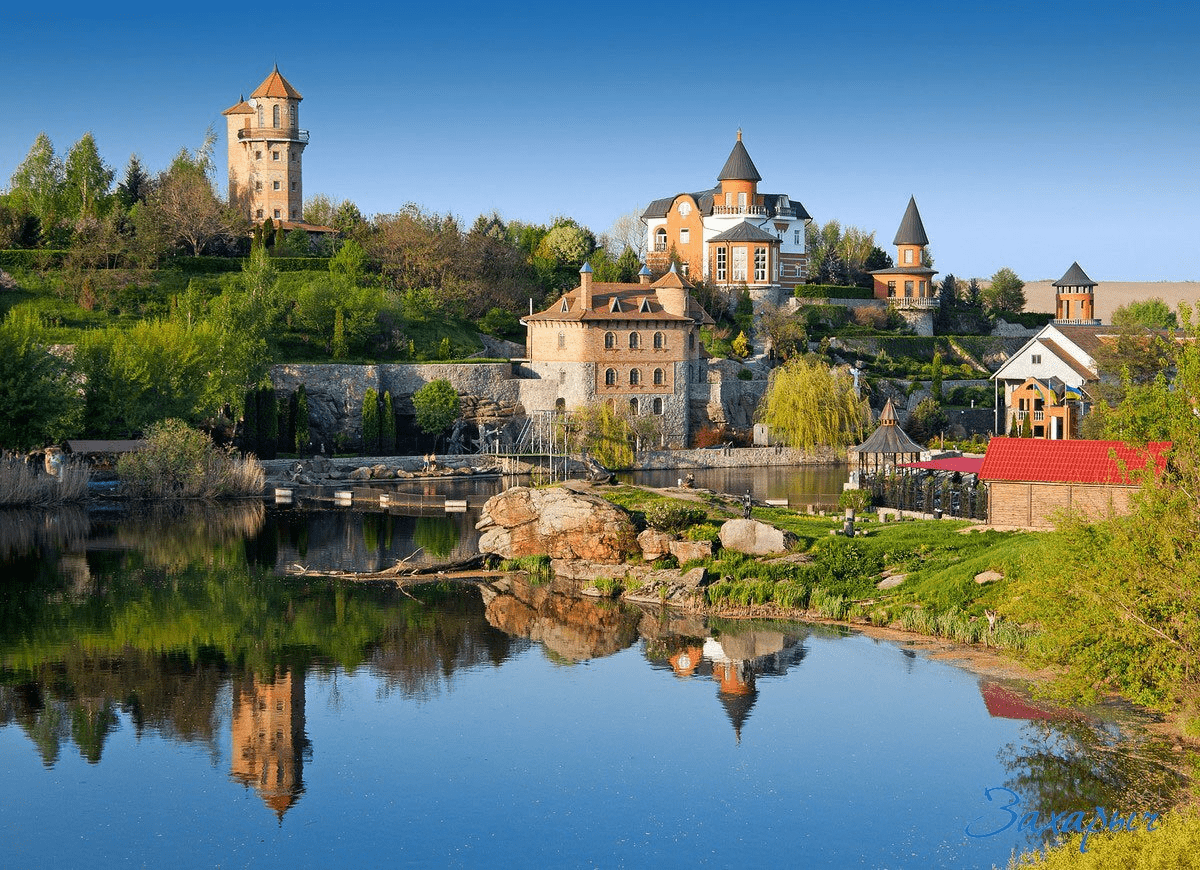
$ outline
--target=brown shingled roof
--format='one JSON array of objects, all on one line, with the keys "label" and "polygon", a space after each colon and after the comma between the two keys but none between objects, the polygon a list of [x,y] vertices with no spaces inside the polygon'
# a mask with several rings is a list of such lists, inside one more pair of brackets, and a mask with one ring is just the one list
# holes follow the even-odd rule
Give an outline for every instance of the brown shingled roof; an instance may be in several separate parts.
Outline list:
[{"label": "brown shingled roof", "polygon": [[276,64],[273,70],[251,95],[253,97],[285,98],[297,100],[303,100],[301,94],[281,75]]},{"label": "brown shingled roof", "polygon": [[244,99],[242,99],[236,104],[228,109],[224,110],[223,115],[246,114],[253,114],[254,111]]},{"label": "brown shingled roof", "polygon": [[1098,379],[1097,373],[1089,369],[1070,354],[1055,341],[1045,338],[1036,339],[1077,374],[1087,381],[1094,381]]},{"label": "brown shingled roof", "polygon": [[[654,287],[671,286],[663,283],[674,273],[669,273],[649,287],[636,283],[597,282],[592,284],[592,308],[587,311],[581,310],[579,300],[580,288],[574,288],[541,312],[522,318],[527,322],[552,321],[693,321],[703,324],[710,324],[714,322],[705,310],[689,295],[688,302],[688,316],[675,315],[665,311],[653,290]],[[611,311],[613,299],[618,300],[620,311]],[[568,311],[561,311],[563,297],[567,300]],[[682,280],[676,275],[674,280]]]}]

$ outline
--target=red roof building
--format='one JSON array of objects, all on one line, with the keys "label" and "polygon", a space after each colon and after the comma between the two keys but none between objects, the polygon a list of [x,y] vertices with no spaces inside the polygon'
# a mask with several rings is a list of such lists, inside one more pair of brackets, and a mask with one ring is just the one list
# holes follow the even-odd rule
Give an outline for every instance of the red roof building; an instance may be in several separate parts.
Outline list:
[{"label": "red roof building", "polygon": [[1139,473],[1151,464],[1157,474],[1163,471],[1171,442],[1153,442],[1142,448],[1116,441],[1072,440],[1068,441],[997,437],[990,441],[978,477],[989,487],[989,524],[1052,528],[1054,515],[1061,510],[1081,512],[1092,519],[1128,512],[1131,495],[1139,488]]}]

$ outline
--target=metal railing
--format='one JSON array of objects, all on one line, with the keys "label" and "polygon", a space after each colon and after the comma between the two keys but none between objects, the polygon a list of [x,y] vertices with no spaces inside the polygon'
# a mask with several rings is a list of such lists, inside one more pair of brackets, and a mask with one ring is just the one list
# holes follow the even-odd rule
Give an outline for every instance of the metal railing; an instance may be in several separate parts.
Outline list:
[{"label": "metal railing", "polygon": [[237,135],[239,140],[265,140],[294,141],[306,143],[309,141],[309,131],[295,128],[274,128],[259,127],[255,128],[245,128],[239,129]]},{"label": "metal railing", "polygon": [[763,206],[754,205],[738,206],[714,205],[713,209],[713,213],[717,215],[748,215],[767,216],[767,209]]}]

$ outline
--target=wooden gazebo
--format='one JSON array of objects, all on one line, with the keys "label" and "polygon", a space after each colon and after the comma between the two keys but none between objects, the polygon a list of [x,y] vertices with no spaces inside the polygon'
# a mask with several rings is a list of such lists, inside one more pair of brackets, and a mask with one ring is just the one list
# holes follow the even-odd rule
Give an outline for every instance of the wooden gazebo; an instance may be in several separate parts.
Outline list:
[{"label": "wooden gazebo", "polygon": [[923,448],[909,437],[900,427],[892,401],[888,399],[880,415],[878,428],[868,439],[859,446],[850,448],[848,452],[857,455],[857,470],[860,476],[867,474],[876,474],[897,468],[900,464],[918,462]]}]

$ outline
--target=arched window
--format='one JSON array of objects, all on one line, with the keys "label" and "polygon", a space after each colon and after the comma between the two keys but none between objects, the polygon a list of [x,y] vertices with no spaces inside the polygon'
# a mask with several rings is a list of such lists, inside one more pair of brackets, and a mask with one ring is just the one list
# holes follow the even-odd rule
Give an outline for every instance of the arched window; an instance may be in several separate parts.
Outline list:
[{"label": "arched window", "polygon": [[667,233],[665,228],[659,227],[655,233],[655,251],[660,252],[665,252],[667,249]]},{"label": "arched window", "polygon": [[565,348],[566,341],[564,332],[559,332],[557,339],[557,345],[559,349]]},{"label": "arched window", "polygon": [[629,336],[629,346],[630,350],[639,348],[640,340],[639,332],[631,332]]},{"label": "arched window", "polygon": [[631,398],[629,401],[630,414],[635,416],[639,414],[638,402],[638,398]]},{"label": "arched window", "polygon": [[264,108],[260,103],[257,107],[257,115],[258,127],[264,127]]},{"label": "arched window", "polygon": [[273,127],[277,128],[280,127],[280,106],[277,104],[273,106]]},{"label": "arched window", "polygon": [[629,382],[631,386],[636,386],[640,384],[640,370],[636,369],[631,369],[629,376]]},{"label": "arched window", "polygon": [[554,408],[556,413],[563,413],[565,410],[565,399],[560,397],[556,399]]},{"label": "arched window", "polygon": [[664,370],[660,368],[655,368],[653,375],[653,384],[657,386],[663,385],[665,381],[665,375]]},{"label": "arched window", "polygon": [[656,415],[662,415],[663,411],[663,400],[657,397],[653,399],[652,406],[652,412]]},{"label": "arched window", "polygon": [[665,335],[661,332],[655,332],[653,338],[653,345],[654,349],[659,350],[665,348]]},{"label": "arched window", "polygon": [[298,107],[295,103],[291,103],[289,108],[290,112],[290,125],[294,130],[298,125]]},{"label": "arched window", "polygon": [[694,350],[695,348],[695,332],[689,332],[689,349]]},{"label": "arched window", "polygon": [[610,368],[605,371],[605,386],[615,386],[617,382],[617,375],[615,369]]},{"label": "arched window", "polygon": [[605,349],[615,349],[615,334],[611,332],[605,332],[604,345]]}]

